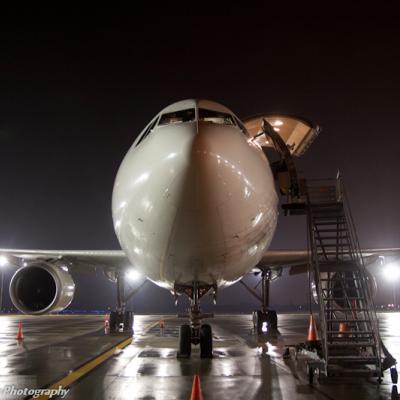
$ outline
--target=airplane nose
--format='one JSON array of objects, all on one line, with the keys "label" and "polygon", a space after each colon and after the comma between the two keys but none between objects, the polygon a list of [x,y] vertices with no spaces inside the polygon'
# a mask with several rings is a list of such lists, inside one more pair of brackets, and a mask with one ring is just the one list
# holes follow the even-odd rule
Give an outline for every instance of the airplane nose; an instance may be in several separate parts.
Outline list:
[{"label": "airplane nose", "polygon": [[115,230],[122,247],[135,267],[161,286],[172,288],[175,282],[190,282],[194,280],[213,282],[223,279],[234,280],[240,278],[244,268],[243,263],[252,267],[261,257],[274,231],[276,222],[276,197],[273,180],[268,163],[261,151],[247,143],[247,138],[237,127],[199,122],[188,125],[160,128],[136,148],[131,149],[125,158],[118,173],[113,192],[113,216]]},{"label": "airplane nose", "polygon": [[272,236],[276,221],[276,196],[268,162],[260,151],[247,143],[247,139],[240,130],[233,127],[228,129],[224,126],[199,122],[198,131],[193,140],[190,150],[190,162],[185,173],[185,178],[179,183],[181,187],[171,187],[171,192],[180,193],[180,197],[176,202],[177,211],[174,226],[174,242],[180,246],[180,252],[174,250],[173,254],[185,252],[193,268],[193,273],[197,273],[201,269],[204,274],[212,275],[216,263],[223,268],[233,268],[239,252],[250,259],[265,248],[267,235]]},{"label": "airplane nose", "polygon": [[187,210],[203,210],[211,208],[220,208],[221,217],[225,217],[223,210],[230,202],[235,207],[242,205],[242,213],[251,208],[250,204],[260,201],[258,197],[266,195],[271,192],[271,182],[272,178],[267,160],[259,150],[249,144],[245,135],[234,127],[228,129],[225,125],[198,122],[197,135],[195,135],[190,149],[189,164],[187,168],[185,181],[183,188],[182,207]]}]

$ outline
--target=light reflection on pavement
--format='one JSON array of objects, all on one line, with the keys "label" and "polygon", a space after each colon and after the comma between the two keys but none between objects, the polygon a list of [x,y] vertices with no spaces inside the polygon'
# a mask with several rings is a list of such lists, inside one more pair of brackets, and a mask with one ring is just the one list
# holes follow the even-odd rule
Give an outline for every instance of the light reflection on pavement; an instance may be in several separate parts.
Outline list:
[{"label": "light reflection on pavement", "polygon": [[[177,360],[176,355],[177,338],[179,326],[184,320],[169,316],[135,316],[135,327],[134,342],[117,355],[100,366],[72,386],[67,398],[104,399],[189,399],[194,374],[200,375],[204,399],[348,399],[391,399],[392,384],[387,373],[382,385],[378,386],[375,379],[368,381],[364,379],[346,379],[331,381],[321,384],[317,380],[313,388],[309,386],[302,363],[291,360],[283,360],[282,355],[286,345],[292,345],[305,340],[308,324],[308,316],[299,314],[279,315],[279,337],[263,340],[256,337],[252,331],[252,320],[250,315],[219,315],[208,321],[213,326],[214,344],[214,356],[212,360],[200,359],[198,346],[193,346],[191,360]],[[54,376],[61,376],[95,352],[100,352],[113,339],[102,334],[103,316],[56,316],[48,317],[0,316],[0,385],[12,384],[34,388],[39,387],[48,379],[54,383]],[[381,334],[386,345],[396,359],[400,360],[400,313],[395,313],[379,314]],[[19,320],[23,320],[25,340],[22,345],[16,345],[15,336]],[[156,321],[165,319],[165,329],[161,331]],[[259,350],[263,346],[268,348],[267,354]]]}]

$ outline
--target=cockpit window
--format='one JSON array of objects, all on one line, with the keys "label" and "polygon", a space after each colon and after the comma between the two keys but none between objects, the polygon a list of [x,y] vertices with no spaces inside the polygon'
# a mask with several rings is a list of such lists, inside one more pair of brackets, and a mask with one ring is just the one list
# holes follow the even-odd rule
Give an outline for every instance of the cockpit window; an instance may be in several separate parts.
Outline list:
[{"label": "cockpit window", "polygon": [[187,122],[190,122],[195,120],[195,110],[196,109],[192,108],[190,109],[182,110],[174,112],[168,113],[163,114],[161,117],[158,126],[172,124]]},{"label": "cockpit window", "polygon": [[247,130],[243,123],[239,119],[235,117],[235,119],[236,123],[241,130],[244,134],[249,135]]},{"label": "cockpit window", "polygon": [[150,122],[142,134],[139,138],[137,142],[135,147],[137,146],[151,133],[155,126],[157,122],[158,118],[158,116],[157,116]]},{"label": "cockpit window", "polygon": [[217,111],[204,109],[199,109],[199,121],[210,122],[217,124],[228,125],[235,125],[232,115],[231,115],[227,113]]}]

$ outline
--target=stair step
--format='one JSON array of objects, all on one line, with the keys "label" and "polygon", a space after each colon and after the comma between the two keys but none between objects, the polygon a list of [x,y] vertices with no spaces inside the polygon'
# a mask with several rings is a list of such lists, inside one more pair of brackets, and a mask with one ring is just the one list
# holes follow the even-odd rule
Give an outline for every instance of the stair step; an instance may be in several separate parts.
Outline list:
[{"label": "stair step", "polygon": [[377,361],[379,361],[377,357],[372,357],[354,356],[328,356],[328,362],[333,360],[337,361],[356,362],[362,362],[366,364],[372,363],[374,364],[379,362]]},{"label": "stair step", "polygon": [[343,202],[335,200],[329,203],[314,203],[310,204],[311,206],[316,207],[324,207],[325,205],[328,206],[342,206],[343,204]]},{"label": "stair step", "polygon": [[343,235],[325,236],[317,235],[316,239],[321,241],[322,240],[339,240],[339,241],[344,239],[348,239],[351,238],[347,235]]},{"label": "stair step", "polygon": [[308,193],[316,191],[316,192],[323,193],[333,192],[336,193],[337,187],[333,185],[323,185],[325,186],[319,185],[315,185],[315,184],[313,185],[308,185],[307,188]]},{"label": "stair step", "polygon": [[322,216],[328,216],[337,217],[335,216],[345,217],[345,215],[342,208],[324,208],[326,209],[321,208],[315,209],[316,208],[311,208],[311,213],[314,218],[318,218]]},{"label": "stair step", "polygon": [[[314,225],[316,226],[331,225],[335,225],[335,227],[338,223],[337,221],[325,222],[320,222],[314,221]],[[339,225],[346,225],[342,222],[340,222]],[[343,228],[342,230],[344,231],[345,230],[347,231],[348,229]],[[322,231],[318,228],[315,230],[320,231]],[[336,232],[338,229],[333,230]]]},{"label": "stair step", "polygon": [[325,311],[341,311],[346,312],[344,311],[355,312],[353,311],[360,312],[365,312],[370,311],[369,309],[365,308],[359,308],[355,309],[351,308],[326,308]]},{"label": "stair step", "polygon": [[319,267],[319,271],[322,272],[354,272],[359,270],[359,267],[354,265],[345,265],[347,264],[341,265],[332,265],[326,264],[324,265],[320,265]]},{"label": "stair step", "polygon": [[327,207],[332,207],[331,205],[335,200],[335,198],[334,197],[314,195],[313,197],[309,198],[309,204],[311,209],[315,209],[313,208],[315,205],[322,206],[323,204],[327,204],[329,206]]},{"label": "stair step", "polygon": [[330,197],[325,197],[326,201],[320,202],[310,202],[309,205],[312,210],[318,210],[337,209],[343,209],[343,203],[337,202],[332,199],[328,198]]},{"label": "stair step", "polygon": [[333,281],[349,280],[353,281],[355,279],[343,278],[336,278],[330,277],[332,278],[320,278],[319,280],[324,282]]},{"label": "stair step", "polygon": [[[346,278],[342,277],[338,278],[333,278],[334,277],[330,278],[321,278],[318,280],[323,281],[354,281],[359,279],[351,278]],[[348,289],[352,289],[354,288],[350,288]]]},{"label": "stair step", "polygon": [[336,199],[336,193],[337,189],[336,186],[331,185],[333,186],[331,186],[309,186],[307,187],[307,191],[309,194],[312,193],[316,193],[325,195],[333,193],[334,194]]},{"label": "stair step", "polygon": [[[364,298],[362,297],[327,297],[329,298],[324,298],[324,300],[331,301],[336,301],[347,300],[351,301],[356,300],[360,300],[364,301]],[[323,288],[322,290],[327,291],[331,291],[332,289]]]},{"label": "stair step", "polygon": [[[344,253],[348,254],[349,253],[354,254],[355,252],[351,249],[342,250],[339,252],[336,251],[331,249],[327,249],[327,251],[325,251],[326,254],[334,256],[338,253]],[[321,251],[322,251],[323,247],[324,246],[318,245],[316,245],[317,253]]]},{"label": "stair step", "polygon": [[337,347],[375,347],[375,343],[367,342],[358,342],[356,343],[336,343],[332,344],[328,343],[328,348]]},{"label": "stair step", "polygon": [[333,331],[329,330],[325,332],[328,334],[343,335],[364,335],[371,335],[375,333],[372,331],[354,331],[342,332],[338,330]]},{"label": "stair step", "polygon": [[319,255],[324,255],[334,257],[336,257],[336,255],[341,255],[346,254],[350,255],[355,253],[351,251],[347,251],[333,252],[332,251],[324,252],[320,251],[322,250],[321,247],[317,253]]},{"label": "stair step", "polygon": [[310,207],[312,215],[316,215],[325,214],[327,215],[332,214],[339,214],[344,216],[345,215],[344,212],[343,207],[334,207],[330,206],[324,207],[316,207],[312,206]]},{"label": "stair step", "polygon": [[359,323],[371,323],[371,321],[366,319],[330,319],[326,319],[326,322],[346,323],[350,324]]},{"label": "stair step", "polygon": [[323,243],[325,244],[320,244],[316,245],[316,248],[326,248],[324,247],[331,248],[337,248],[335,247],[344,248],[350,248],[350,244],[340,244],[340,245],[336,243]]},{"label": "stair step", "polygon": [[[319,268],[319,272],[354,272],[358,271],[359,266],[353,265],[347,265],[343,264],[345,265],[320,265]],[[354,300],[363,300],[360,298],[354,298]]]},{"label": "stair step", "polygon": [[337,217],[329,216],[325,216],[328,218],[321,218],[324,216],[318,216],[314,218],[312,218],[312,224],[313,222],[314,226],[323,225],[325,222],[325,220],[329,220],[330,219],[331,221],[326,223],[328,223],[337,226],[346,227],[347,225],[347,221],[345,217],[343,216]]},{"label": "stair step", "polygon": [[333,215],[313,215],[314,224],[315,222],[316,224],[315,220],[322,220],[331,219],[338,220],[336,219],[345,220],[345,216],[342,214],[335,214]]},{"label": "stair step", "polygon": [[334,229],[316,229],[316,232],[321,233],[323,233],[327,232],[325,233],[340,232],[348,232],[348,229],[344,228],[336,228]]}]

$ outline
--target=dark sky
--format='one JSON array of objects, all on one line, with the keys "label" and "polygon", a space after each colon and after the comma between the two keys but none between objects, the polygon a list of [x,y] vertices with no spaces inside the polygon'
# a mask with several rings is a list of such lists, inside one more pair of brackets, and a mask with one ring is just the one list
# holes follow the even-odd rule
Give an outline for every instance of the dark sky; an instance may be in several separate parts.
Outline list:
[{"label": "dark sky", "polygon": [[[221,102],[242,117],[265,111],[298,114],[319,123],[324,130],[298,165],[307,177],[333,177],[338,169],[343,173],[363,248],[400,246],[399,132],[400,94],[400,38],[398,13],[385,2],[367,10],[361,1],[340,9],[324,9],[287,6],[273,7],[265,2],[216,6],[202,2],[160,6],[154,1],[147,10],[116,8],[75,9],[23,8],[19,10],[2,10],[0,29],[0,247],[64,249],[117,249],[118,245],[112,226],[110,204],[113,181],[122,158],[143,126],[167,104],[186,98],[206,98]],[[86,303],[92,308],[112,299],[113,288],[99,276],[89,291],[87,278],[78,278],[77,298],[73,304],[78,307]],[[303,219],[282,217],[273,248],[303,248],[305,228]],[[303,278],[286,278],[272,285],[276,303],[303,302],[304,284]],[[155,288],[145,290],[156,310],[159,302],[169,298],[168,293]],[[239,290],[242,303],[252,302],[241,288],[230,288],[220,297],[228,304]],[[381,300],[389,299],[386,284],[382,280]],[[99,287],[107,293],[100,302],[94,296]],[[79,293],[80,281],[86,293]]]}]

